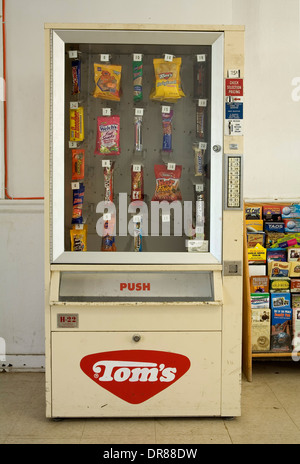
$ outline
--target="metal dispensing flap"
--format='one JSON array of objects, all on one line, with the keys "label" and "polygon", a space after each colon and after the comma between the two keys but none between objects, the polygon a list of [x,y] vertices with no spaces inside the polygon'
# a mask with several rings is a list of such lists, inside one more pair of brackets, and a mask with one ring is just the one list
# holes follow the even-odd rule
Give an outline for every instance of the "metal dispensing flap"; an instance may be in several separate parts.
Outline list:
[{"label": "metal dispensing flap", "polygon": [[215,300],[215,290],[214,273],[209,271],[205,272],[199,272],[135,272],[116,272],[112,273],[96,272],[62,272],[60,281],[59,292],[59,301],[79,302],[140,301],[206,301],[210,302]]}]

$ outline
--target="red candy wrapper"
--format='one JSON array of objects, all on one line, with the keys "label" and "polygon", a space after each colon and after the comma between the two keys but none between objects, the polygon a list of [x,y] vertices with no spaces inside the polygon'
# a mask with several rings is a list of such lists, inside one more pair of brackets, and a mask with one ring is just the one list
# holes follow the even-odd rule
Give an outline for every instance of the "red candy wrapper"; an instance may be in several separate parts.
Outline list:
[{"label": "red candy wrapper", "polygon": [[182,170],[182,166],[176,165],[175,170],[168,170],[165,165],[155,165],[154,169],[155,169],[156,184],[155,193],[151,201],[166,201],[170,202],[177,201],[182,201],[182,197],[180,189],[180,179]]},{"label": "red candy wrapper", "polygon": [[104,116],[97,118],[97,134],[95,154],[104,155],[120,155],[120,116]]},{"label": "red candy wrapper", "polygon": [[131,166],[131,201],[138,201],[138,200],[142,201],[144,197],[144,177],[143,168],[144,167],[140,166],[140,171],[136,171],[134,170],[134,166]]}]

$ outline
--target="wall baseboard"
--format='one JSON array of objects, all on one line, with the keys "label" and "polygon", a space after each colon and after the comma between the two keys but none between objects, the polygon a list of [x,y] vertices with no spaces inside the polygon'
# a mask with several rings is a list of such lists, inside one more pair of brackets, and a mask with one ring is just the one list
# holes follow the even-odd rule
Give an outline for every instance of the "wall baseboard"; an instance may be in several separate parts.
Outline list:
[{"label": "wall baseboard", "polygon": [[0,365],[0,371],[11,372],[45,372],[45,355],[8,355],[8,353],[5,357],[1,356]]}]

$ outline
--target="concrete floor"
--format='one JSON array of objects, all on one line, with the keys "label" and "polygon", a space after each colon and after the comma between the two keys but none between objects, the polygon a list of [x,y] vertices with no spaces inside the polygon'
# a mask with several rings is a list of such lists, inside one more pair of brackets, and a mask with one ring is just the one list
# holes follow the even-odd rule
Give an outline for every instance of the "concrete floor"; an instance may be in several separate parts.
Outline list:
[{"label": "concrete floor", "polygon": [[254,363],[252,384],[243,379],[242,388],[242,416],[229,421],[219,418],[199,418],[111,419],[66,419],[56,422],[45,418],[44,373],[0,373],[0,444],[200,444],[300,444],[300,362],[284,362]]}]

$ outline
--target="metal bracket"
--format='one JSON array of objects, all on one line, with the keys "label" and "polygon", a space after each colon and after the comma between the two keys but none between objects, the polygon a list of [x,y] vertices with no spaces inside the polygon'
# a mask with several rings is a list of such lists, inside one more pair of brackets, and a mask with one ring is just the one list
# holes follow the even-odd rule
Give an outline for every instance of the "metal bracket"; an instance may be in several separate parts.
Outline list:
[{"label": "metal bracket", "polygon": [[240,261],[226,261],[224,262],[224,266],[223,275],[226,276],[242,276],[242,262]]}]

